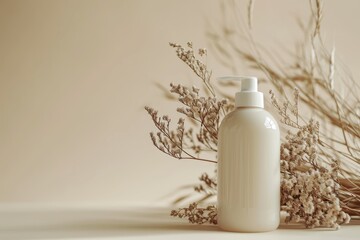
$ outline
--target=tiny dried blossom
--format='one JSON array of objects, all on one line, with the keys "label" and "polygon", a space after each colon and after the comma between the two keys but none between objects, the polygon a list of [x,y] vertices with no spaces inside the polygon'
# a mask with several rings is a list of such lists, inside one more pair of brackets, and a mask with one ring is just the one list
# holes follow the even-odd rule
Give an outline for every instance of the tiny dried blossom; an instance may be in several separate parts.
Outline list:
[{"label": "tiny dried blossom", "polygon": [[198,52],[201,57],[205,55],[207,55],[207,49],[205,48],[200,48],[198,51]]}]

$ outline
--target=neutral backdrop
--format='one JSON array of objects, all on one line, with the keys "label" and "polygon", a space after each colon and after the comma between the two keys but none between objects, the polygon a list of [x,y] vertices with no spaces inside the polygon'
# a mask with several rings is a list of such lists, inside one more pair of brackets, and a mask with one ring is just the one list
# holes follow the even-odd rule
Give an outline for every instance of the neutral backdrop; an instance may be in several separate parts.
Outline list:
[{"label": "neutral backdrop", "polygon": [[[196,182],[200,173],[213,170],[213,164],[174,160],[162,154],[153,147],[147,133],[155,129],[143,108],[146,104],[158,108],[161,113],[174,114],[174,105],[164,101],[162,93],[154,83],[160,83],[167,87],[170,82],[181,82],[185,84],[196,84],[196,78],[177,58],[167,42],[172,41],[183,43],[191,39],[196,47],[209,47],[205,33],[210,25],[220,23],[220,1],[210,0],[120,0],[116,1],[106,0],[31,0],[0,0],[0,202],[31,202],[35,203],[80,202],[118,203],[123,202],[152,202],[167,199],[163,197],[182,185]],[[258,0],[255,4],[253,19],[253,32],[258,41],[275,48],[280,45],[292,47],[300,36],[295,20],[309,15],[309,1],[287,0]],[[336,45],[337,58],[346,63],[357,78],[359,73],[360,53],[360,31],[359,24],[360,1],[352,0],[344,1],[326,0],[323,26],[327,43]],[[229,73],[213,56],[210,48],[208,63],[214,71],[214,77]],[[246,18],[246,1],[240,1],[239,14]],[[253,74],[248,69],[238,66],[242,74]]]}]

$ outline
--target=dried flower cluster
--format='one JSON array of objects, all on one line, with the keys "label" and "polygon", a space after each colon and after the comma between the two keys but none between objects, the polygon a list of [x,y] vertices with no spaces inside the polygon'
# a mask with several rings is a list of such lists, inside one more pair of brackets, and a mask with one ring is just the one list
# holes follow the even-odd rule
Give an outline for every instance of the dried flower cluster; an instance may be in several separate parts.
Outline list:
[{"label": "dried flower cluster", "polygon": [[212,205],[208,206],[205,208],[198,207],[197,203],[191,203],[188,208],[184,208],[177,210],[172,210],[170,215],[176,217],[183,218],[187,218],[190,223],[197,224],[205,224],[203,223],[217,224],[217,214],[216,207]]},{"label": "dried flower cluster", "polygon": [[220,111],[227,107],[227,100],[225,99],[219,101],[214,97],[209,97],[207,98],[199,96],[199,89],[194,87],[193,86],[191,90],[181,85],[177,85],[171,84],[171,92],[178,95],[178,99],[184,106],[177,109],[178,112],[186,115],[190,119],[194,120],[196,122],[200,123],[200,130],[196,137],[197,139],[206,149],[201,149],[199,145],[197,145],[198,149],[197,153],[201,150],[212,150],[216,151],[217,141],[217,134],[219,126]]},{"label": "dried flower cluster", "polygon": [[[342,210],[339,197],[339,190],[340,186],[338,182],[339,164],[337,160],[332,159],[331,163],[324,161],[319,153],[320,150],[319,123],[312,120],[306,125],[301,127],[293,121],[291,117],[287,112],[286,106],[298,107],[298,102],[292,105],[287,100],[283,104],[285,107],[280,108],[276,97],[271,93],[272,104],[279,110],[279,114],[287,125],[298,128],[298,131],[294,134],[289,131],[286,137],[286,141],[281,144],[280,154],[281,170],[281,210],[285,211],[288,215],[286,222],[294,221],[297,222],[303,221],[307,228],[322,227],[339,228],[339,224],[350,222],[350,216]],[[297,119],[299,111],[293,108],[291,112]],[[296,90],[293,97],[297,101],[299,95]]]},{"label": "dried flower cluster", "polygon": [[291,103],[288,99],[281,104],[272,91],[270,91],[271,102],[281,118],[281,122],[290,127],[298,129],[297,133],[288,132],[285,139],[285,142],[281,144],[280,154],[281,170],[281,210],[288,214],[286,222],[294,221],[297,222],[304,221],[306,228],[323,227],[338,228],[340,223],[348,223],[351,217],[341,209],[339,194],[340,183],[338,183],[339,167],[339,162],[334,159],[328,159],[331,161],[324,161],[320,153],[319,123],[311,120],[304,126],[299,126],[299,112],[298,110],[299,92],[296,88],[293,94],[295,102]]},{"label": "dried flower cluster", "polygon": [[[194,54],[193,43],[188,41],[187,46],[189,48],[185,49],[182,45],[175,43],[169,43],[171,47],[172,47],[176,49],[176,53],[179,59],[180,59],[191,68],[196,75],[202,80],[207,89],[211,94],[213,96],[215,96],[215,93],[213,87],[210,82],[212,74],[212,72],[208,70],[208,69],[205,63],[195,56],[197,55]],[[207,53],[207,51],[205,48],[201,48],[197,50],[200,57],[206,57]]]},{"label": "dried flower cluster", "polygon": [[182,145],[184,134],[184,119],[180,118],[178,121],[176,130],[170,130],[170,125],[171,119],[166,115],[162,116],[158,116],[158,112],[152,108],[148,107],[145,107],[146,111],[148,112],[152,119],[155,125],[159,131],[155,135],[152,131],[150,134],[153,144],[161,151],[169,155],[179,159],[183,158],[183,153],[190,156],[183,148],[183,143]]},{"label": "dried flower cluster", "polygon": [[[281,210],[288,214],[286,222],[294,221],[303,223],[307,228],[322,227],[339,228],[339,224],[348,223],[351,215],[360,215],[360,172],[347,166],[360,166],[360,116],[356,106],[360,101],[356,91],[360,89],[359,85],[353,80],[349,90],[348,103],[334,88],[336,76],[335,57],[335,49],[327,53],[321,39],[320,24],[322,17],[322,2],[316,0],[313,12],[312,31],[305,29],[305,33],[310,35],[311,54],[309,60],[304,52],[295,55],[294,64],[274,67],[266,63],[259,48],[249,36],[250,43],[257,53],[250,53],[238,47],[232,38],[236,30],[231,30],[231,26],[226,26],[222,35],[215,32],[210,35],[221,59],[221,62],[232,69],[236,69],[232,64],[233,58],[237,57],[249,63],[251,67],[264,73],[267,81],[276,91],[270,91],[270,100],[282,123],[282,130],[288,131],[281,146]],[[233,99],[212,85],[211,80],[211,72],[201,59],[207,56],[207,49],[199,48],[196,55],[192,43],[188,42],[187,47],[174,43],[169,44],[174,48],[179,59],[185,63],[200,79],[204,88],[203,93],[199,88],[193,87],[189,88],[179,84],[170,84],[170,92],[181,105],[177,110],[185,118],[180,118],[175,129],[170,128],[171,119],[167,116],[158,116],[158,112],[149,107],[145,107],[159,132],[150,134],[154,145],[161,151],[175,158],[197,160],[216,163],[218,128],[222,119],[233,107]],[[200,196],[197,202],[191,204],[187,207],[172,211],[171,216],[189,219],[190,223],[202,224],[206,223],[217,224],[215,205],[200,206],[216,196],[216,178],[204,173],[200,178],[200,184],[192,186]],[[299,101],[313,114],[310,119],[303,113],[299,111]],[[254,1],[249,1],[248,14],[252,14]],[[178,203],[186,201],[187,195],[174,201]],[[290,90],[294,99],[290,100],[287,95]],[[275,95],[280,95],[283,101],[279,101]],[[213,153],[214,159],[209,159],[209,153]],[[185,121],[192,123],[185,128]],[[251,16],[247,17],[251,28]],[[315,42],[321,43],[318,50]],[[311,119],[318,118],[320,122]],[[332,133],[339,132],[340,136]],[[326,128],[330,126],[331,132]],[[206,152],[206,157],[201,156]],[[303,48],[307,47],[305,42]],[[231,54],[236,52],[237,56]]]}]

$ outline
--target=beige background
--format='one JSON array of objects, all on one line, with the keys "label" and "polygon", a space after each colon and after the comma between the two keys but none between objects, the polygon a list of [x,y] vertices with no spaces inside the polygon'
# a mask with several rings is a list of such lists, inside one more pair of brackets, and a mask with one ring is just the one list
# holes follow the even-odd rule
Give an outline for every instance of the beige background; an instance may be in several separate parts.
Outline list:
[{"label": "beige background", "polygon": [[[213,166],[205,163],[178,161],[168,158],[154,149],[147,134],[154,127],[142,107],[148,105],[156,107],[163,113],[172,113],[174,105],[163,100],[160,90],[155,87],[155,81],[167,85],[171,82],[196,83],[193,74],[177,59],[168,45],[169,40],[184,43],[191,39],[197,47],[210,46],[205,34],[209,22],[215,24],[219,21],[219,2],[206,0],[151,0],[88,1],[76,0],[70,1],[38,0],[28,1],[0,0],[0,202],[131,202],[156,201],[180,185],[196,182],[199,173],[212,170]],[[254,34],[258,40],[269,46],[279,47],[280,43],[290,48],[300,35],[296,26],[295,16],[303,17],[308,15],[308,1],[257,0],[254,12]],[[328,0],[325,4],[324,28],[326,33],[325,38],[329,45],[336,44],[338,59],[345,62],[353,72],[354,76],[358,77],[360,32],[359,23],[360,0],[342,1]],[[210,49],[209,63],[217,76],[228,73],[212,58]],[[252,74],[247,70],[240,67],[241,73]],[[240,12],[245,15],[246,9],[241,7]]]}]

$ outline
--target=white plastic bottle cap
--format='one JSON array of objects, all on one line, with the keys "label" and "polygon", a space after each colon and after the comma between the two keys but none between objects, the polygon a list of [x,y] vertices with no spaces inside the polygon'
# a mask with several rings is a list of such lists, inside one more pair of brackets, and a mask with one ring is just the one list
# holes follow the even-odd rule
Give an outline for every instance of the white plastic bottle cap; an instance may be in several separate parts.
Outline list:
[{"label": "white plastic bottle cap", "polygon": [[220,80],[224,80],[241,81],[241,91],[236,93],[235,98],[235,107],[257,107],[264,108],[264,99],[263,94],[262,92],[258,92],[258,80],[256,77],[250,76],[224,76],[226,77],[221,77],[217,79]]}]

